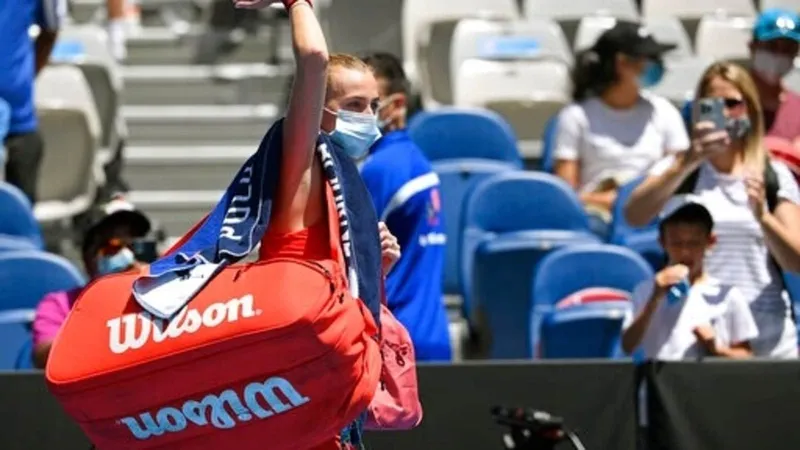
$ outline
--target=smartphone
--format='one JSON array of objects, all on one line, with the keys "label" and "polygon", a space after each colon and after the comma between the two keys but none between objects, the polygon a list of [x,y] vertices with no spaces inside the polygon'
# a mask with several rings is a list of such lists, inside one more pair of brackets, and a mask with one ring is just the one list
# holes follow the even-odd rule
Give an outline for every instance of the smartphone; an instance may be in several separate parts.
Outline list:
[{"label": "smartphone", "polygon": [[132,242],[131,247],[137,261],[145,263],[151,263],[157,260],[159,255],[158,256],[157,242],[152,239],[137,239]]},{"label": "smartphone", "polygon": [[700,122],[710,122],[714,124],[715,130],[724,130],[726,127],[726,119],[724,113],[724,99],[717,97],[711,98],[702,98],[697,100],[694,104],[694,109],[693,116],[695,125]]}]

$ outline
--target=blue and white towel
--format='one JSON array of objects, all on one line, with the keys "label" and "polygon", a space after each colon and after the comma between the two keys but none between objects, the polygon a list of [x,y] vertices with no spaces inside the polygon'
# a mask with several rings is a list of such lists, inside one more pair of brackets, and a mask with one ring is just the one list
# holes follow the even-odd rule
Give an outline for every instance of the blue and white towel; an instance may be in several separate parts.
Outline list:
[{"label": "blue and white towel", "polygon": [[[173,253],[151,264],[150,273],[137,279],[133,286],[133,295],[142,308],[158,318],[171,319],[223,268],[240,260],[253,251],[267,230],[278,185],[281,164],[283,133],[283,120],[279,120],[270,129],[262,140],[257,152],[245,162],[220,200],[200,227]],[[317,153],[321,160],[325,175],[333,189],[340,220],[341,236],[351,291],[366,304],[378,324],[381,298],[381,255],[376,212],[355,163],[322,132],[317,142]]]}]

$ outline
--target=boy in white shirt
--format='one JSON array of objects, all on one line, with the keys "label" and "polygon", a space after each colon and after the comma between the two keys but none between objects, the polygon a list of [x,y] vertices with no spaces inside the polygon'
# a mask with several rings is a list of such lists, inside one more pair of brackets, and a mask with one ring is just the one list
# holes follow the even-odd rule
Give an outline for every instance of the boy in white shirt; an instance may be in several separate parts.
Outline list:
[{"label": "boy in white shirt", "polygon": [[651,280],[642,283],[633,291],[634,313],[632,320],[625,324],[622,342],[623,349],[630,354],[640,347],[645,359],[668,360],[692,359],[707,356],[734,358],[750,358],[752,354],[749,342],[758,335],[758,330],[750,309],[741,293],[736,287],[710,277],[704,272],[703,263],[706,252],[712,248],[716,240],[713,230],[713,220],[707,208],[693,195],[679,195],[669,201],[661,214],[660,242],[668,257],[668,265]]}]

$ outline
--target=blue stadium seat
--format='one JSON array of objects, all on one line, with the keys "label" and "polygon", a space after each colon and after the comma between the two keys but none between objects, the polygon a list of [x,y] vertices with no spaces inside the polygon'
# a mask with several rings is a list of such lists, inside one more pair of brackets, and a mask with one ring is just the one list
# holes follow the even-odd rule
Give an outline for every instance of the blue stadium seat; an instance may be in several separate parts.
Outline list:
[{"label": "blue stadium seat", "polygon": [[426,111],[418,113],[410,120],[408,128],[410,136],[423,151],[430,161],[453,159],[484,159],[508,162],[522,169],[522,161],[518,151],[516,137],[510,125],[498,114],[487,110],[451,108],[444,108],[433,111]]},{"label": "blue stadium seat", "polygon": [[[8,249],[43,248],[43,241],[39,226],[33,214],[31,205],[29,201],[20,190],[8,183],[0,182],[0,218],[0,250]],[[10,241],[4,245],[3,241]]]},{"label": "blue stadium seat", "polygon": [[548,173],[554,173],[555,169],[555,161],[554,154],[556,142],[556,135],[558,128],[558,113],[549,119],[545,126],[542,142],[542,150],[540,166],[541,170]]},{"label": "blue stadium seat", "polygon": [[[789,295],[795,318],[800,317],[800,273],[783,272],[783,276],[786,289]],[[800,345],[800,321],[795,320],[798,331],[798,345]]]},{"label": "blue stadium seat", "polygon": [[29,326],[33,319],[35,310],[31,309],[15,309],[13,310],[0,311],[0,370],[12,370],[16,368],[20,352],[27,340],[30,340],[30,333]]},{"label": "blue stadium seat", "polygon": [[589,231],[587,217],[575,194],[563,181],[552,175],[534,172],[515,171],[495,175],[477,184],[465,201],[462,242],[460,246],[461,276],[465,313],[469,320],[477,307],[482,307],[492,334],[492,357],[499,358],[526,357],[532,355],[528,343],[528,322],[526,317],[530,307],[530,278],[537,263],[547,253],[558,247],[580,243],[597,242],[597,238]]},{"label": "blue stadium seat", "polygon": [[622,356],[620,344],[622,324],[626,316],[632,313],[632,304],[627,301],[617,301],[613,302],[599,302],[583,304],[553,311],[544,316],[541,328],[541,334],[540,357],[545,359],[584,358],[613,358]]},{"label": "blue stadium seat", "polygon": [[18,352],[14,368],[17,370],[31,370],[35,369],[33,362],[33,341],[30,335],[23,343]]},{"label": "blue stadium seat", "polygon": [[610,225],[609,243],[626,247],[640,254],[651,266],[655,270],[659,270],[665,263],[665,256],[662,248],[658,240],[658,218],[654,219],[651,223],[643,227],[632,227],[624,218],[624,207],[636,187],[643,181],[644,177],[640,177],[620,187],[617,198],[612,209],[612,221]]},{"label": "blue stadium seat", "polygon": [[445,293],[462,295],[460,276],[459,246],[461,241],[463,205],[468,192],[475,184],[491,175],[498,173],[516,169],[515,165],[507,162],[478,159],[455,159],[436,161],[432,163],[433,168],[440,178],[440,187],[442,198],[442,212],[444,216],[447,237],[445,263],[443,274],[443,288]]},{"label": "blue stadium seat", "polygon": [[530,311],[530,340],[532,348],[538,348],[540,341],[540,329],[544,317],[553,311],[557,302],[571,294],[585,288],[594,287],[607,287],[632,292],[637,284],[654,276],[653,270],[643,258],[633,251],[623,247],[605,244],[589,244],[572,246],[557,250],[544,257],[539,265],[534,277],[532,307]]},{"label": "blue stadium seat", "polygon": [[11,251],[4,253],[0,253],[0,293],[0,311],[16,309],[34,309],[43,296],[51,292],[76,288],[84,285],[84,278],[78,270],[67,260],[59,256],[39,251]]}]

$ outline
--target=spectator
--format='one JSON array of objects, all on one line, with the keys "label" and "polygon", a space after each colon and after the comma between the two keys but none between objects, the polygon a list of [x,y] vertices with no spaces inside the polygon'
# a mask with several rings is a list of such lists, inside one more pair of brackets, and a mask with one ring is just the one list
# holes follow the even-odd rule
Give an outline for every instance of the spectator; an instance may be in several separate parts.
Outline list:
[{"label": "spectator", "polygon": [[[667,205],[660,223],[660,241],[668,258],[668,265],[656,275],[654,280],[645,281],[635,288],[632,298],[634,305],[634,319],[626,325],[622,341],[624,350],[629,354],[641,347],[645,359],[672,360],[694,358],[705,355],[735,358],[752,357],[750,341],[758,336],[755,321],[743,295],[737,288],[709,276],[704,269],[704,254],[712,249],[716,239],[713,229],[714,222],[708,209],[692,195],[675,196]],[[676,289],[683,284],[686,291],[670,295],[670,289]]]},{"label": "spectator", "polygon": [[401,62],[395,56],[384,53],[376,53],[365,58],[365,62],[372,68],[378,83],[380,100],[377,110],[380,125],[384,134],[372,147],[361,168],[362,176],[371,195],[378,215],[398,240],[403,253],[386,280],[386,294],[390,309],[409,331],[415,346],[417,360],[451,360],[447,313],[444,305],[441,280],[443,267],[445,237],[440,206],[439,180],[420,148],[411,140],[405,128],[409,85]]},{"label": "spectator", "polygon": [[[12,109],[8,135],[5,140],[7,155],[5,172],[7,181],[21,189],[31,201],[35,203],[39,168],[43,153],[43,141],[37,130],[38,125],[34,104],[33,85],[36,74],[47,64],[62,19],[66,13],[66,0],[21,0],[0,2],[0,99],[7,101]],[[35,23],[39,25],[40,31],[34,45],[30,42],[29,27]]]},{"label": "spectator", "polygon": [[720,97],[725,100],[726,130],[715,130],[713,124],[704,121],[694,126],[694,142],[688,152],[668,156],[654,166],[642,184],[635,190],[626,206],[626,218],[632,226],[646,225],[676,192],[697,194],[708,208],[717,225],[718,244],[706,257],[705,267],[709,275],[724,282],[735,282],[750,306],[759,329],[759,336],[751,343],[756,356],[796,357],[798,352],[796,327],[793,323],[790,304],[784,287],[781,270],[800,271],[800,238],[795,231],[800,228],[800,193],[791,173],[782,162],[768,161],[763,143],[764,123],[756,87],[746,70],[734,64],[724,62],[714,64],[706,70],[697,88],[696,98]]},{"label": "spectator", "polygon": [[675,45],[659,43],[640,24],[618,20],[616,25],[602,34],[593,46],[577,55],[577,63],[573,73],[574,103],[568,106],[560,113],[555,138],[555,172],[578,191],[581,199],[588,209],[606,221],[620,185],[639,175],[667,153],[683,151],[688,147],[689,141],[678,110],[665,99],[641,91],[658,83],[663,75],[662,55],[673,49]]},{"label": "spectator", "polygon": [[[84,235],[82,247],[82,256],[85,269],[91,279],[112,273],[121,272],[138,267],[142,257],[133,251],[132,245],[134,240],[145,236],[150,232],[151,226],[149,219],[124,200],[113,200],[96,212],[96,219]],[[68,291],[53,292],[45,296],[38,305],[33,325],[34,362],[37,367],[43,368],[46,363],[53,340],[83,288],[78,288]]]}]

